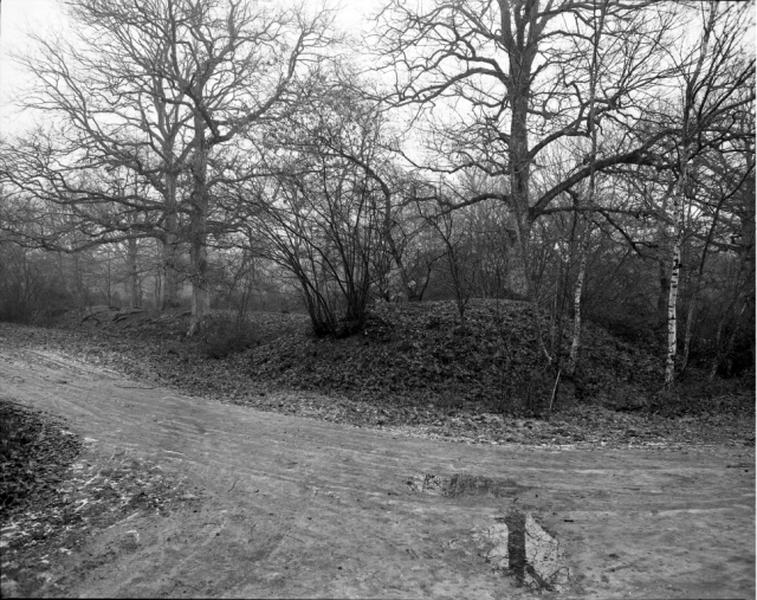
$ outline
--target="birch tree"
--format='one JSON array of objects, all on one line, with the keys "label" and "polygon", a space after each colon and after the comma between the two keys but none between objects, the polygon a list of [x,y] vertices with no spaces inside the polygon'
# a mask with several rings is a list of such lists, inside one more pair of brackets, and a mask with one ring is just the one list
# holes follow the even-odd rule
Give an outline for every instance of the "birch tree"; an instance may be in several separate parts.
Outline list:
[{"label": "birch tree", "polygon": [[721,144],[729,135],[728,130],[723,128],[723,117],[752,102],[754,94],[743,94],[745,84],[751,81],[755,58],[742,59],[740,43],[744,34],[743,24],[744,8],[713,3],[701,6],[701,34],[688,55],[678,62],[678,72],[682,82],[678,118],[679,134],[677,146],[677,176],[671,199],[670,232],[671,245],[669,287],[667,303],[667,330],[664,384],[668,390],[675,382],[678,347],[678,299],[687,203],[693,194],[691,176],[695,158],[706,149]]},{"label": "birch tree", "polygon": [[576,218],[580,224],[578,228],[579,246],[578,269],[573,298],[573,332],[566,371],[568,375],[574,376],[576,371],[581,340],[582,314],[582,298],[586,274],[588,249],[591,233],[591,211],[595,203],[596,180],[595,166],[598,149],[598,125],[596,121],[596,110],[597,82],[600,74],[601,64],[600,60],[601,42],[605,19],[608,11],[609,0],[603,0],[598,6],[596,1],[592,7],[591,24],[591,56],[588,66],[589,85],[588,98],[587,134],[589,138],[590,148],[588,157],[590,169],[588,180],[588,190],[586,194],[586,204],[589,211],[581,211],[580,194],[576,195]]}]

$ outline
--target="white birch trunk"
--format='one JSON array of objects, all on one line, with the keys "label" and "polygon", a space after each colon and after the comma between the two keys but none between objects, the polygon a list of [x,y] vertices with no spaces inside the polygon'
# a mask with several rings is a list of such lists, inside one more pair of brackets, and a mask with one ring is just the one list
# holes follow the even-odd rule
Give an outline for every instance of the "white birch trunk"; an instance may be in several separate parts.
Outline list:
[{"label": "white birch trunk", "polygon": [[673,239],[671,251],[671,270],[667,306],[667,338],[664,383],[665,389],[671,389],[674,383],[676,374],[675,366],[678,342],[677,335],[678,320],[677,315],[677,304],[685,221],[685,208],[688,185],[688,173],[693,152],[693,143],[696,125],[696,96],[704,61],[708,52],[710,36],[713,30],[717,12],[715,4],[709,7],[709,15],[704,25],[703,38],[697,61],[692,70],[686,76],[686,88],[682,105],[682,129],[681,154],[679,160],[679,176],[674,197],[673,224]]},{"label": "white birch trunk", "polygon": [[[574,375],[578,364],[578,357],[581,343],[582,309],[581,301],[582,297],[587,264],[586,250],[582,248],[581,255],[579,261],[579,269],[574,290],[573,307],[574,305],[573,333],[567,369],[567,373],[572,376]],[[587,231],[583,234],[588,237],[589,232]]]},{"label": "white birch trunk", "polygon": [[141,308],[141,292],[139,280],[137,256],[138,247],[136,238],[131,237],[127,239],[127,282],[128,287],[130,308]]},{"label": "white birch trunk", "polygon": [[689,146],[687,141],[682,152],[679,179],[674,199],[673,232],[671,250],[671,266],[667,306],[667,331],[664,385],[666,389],[670,389],[673,385],[675,378],[675,365],[678,344],[677,335],[678,322],[677,313],[677,307],[684,228],[686,188],[687,183],[689,155]]},{"label": "white birch trunk", "polygon": [[674,240],[672,252],[672,265],[667,306],[667,342],[664,384],[667,389],[671,388],[674,382],[675,376],[675,361],[677,353],[677,304],[680,273],[681,241],[683,237],[677,232]]}]

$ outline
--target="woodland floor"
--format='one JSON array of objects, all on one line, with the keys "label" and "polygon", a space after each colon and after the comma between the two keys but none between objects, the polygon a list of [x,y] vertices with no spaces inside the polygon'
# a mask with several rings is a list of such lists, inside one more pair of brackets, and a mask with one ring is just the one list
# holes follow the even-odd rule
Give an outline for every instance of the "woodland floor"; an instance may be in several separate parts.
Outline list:
[{"label": "woodland floor", "polygon": [[572,385],[562,385],[550,414],[545,410],[554,385],[554,375],[531,368],[541,358],[532,317],[521,303],[470,306],[466,329],[460,332],[452,303],[425,303],[422,307],[388,305],[370,321],[365,334],[342,340],[312,338],[306,315],[258,312],[243,326],[212,322],[209,333],[197,340],[186,341],[187,314],[152,315],[141,311],[94,310],[85,317],[69,315],[58,329],[2,326],[0,334],[17,345],[55,351],[142,381],[261,410],[458,441],[491,444],[606,446],[663,446],[694,443],[754,444],[755,380],[702,382],[695,372],[676,394],[664,396],[656,392],[661,378],[656,361],[650,354],[589,325],[584,336],[584,398],[576,399]]},{"label": "woodland floor", "polygon": [[[418,317],[391,331],[387,317],[373,325],[387,355],[372,364],[393,366],[394,393],[384,393],[371,382],[356,385],[346,374],[369,379],[360,368],[361,352],[376,354],[376,343],[309,339],[301,315],[258,314],[256,329],[229,345],[227,331],[190,344],[180,339],[183,317],[100,311],[61,330],[0,325],[0,415],[3,426],[0,462],[2,596],[44,596],[489,597],[528,597],[532,592],[508,575],[501,561],[501,524],[515,506],[532,515],[559,540],[571,575],[556,597],[750,597],[754,595],[754,391],[726,384],[702,390],[688,406],[675,397],[668,408],[628,397],[643,390],[644,379],[621,378],[622,395],[601,394],[578,402],[562,397],[549,419],[528,417],[528,405],[476,401],[500,383],[482,376],[474,395],[446,394],[437,387],[418,397],[419,358],[445,324],[442,309],[418,327]],[[595,331],[596,364],[612,364],[607,354],[633,351]],[[474,322],[452,340],[458,348],[483,346]],[[476,485],[437,490],[427,482],[474,481]],[[611,376],[598,370],[593,379],[601,385]],[[467,372],[456,372],[456,381],[470,385]],[[475,366],[485,372],[486,357],[477,357]]]}]

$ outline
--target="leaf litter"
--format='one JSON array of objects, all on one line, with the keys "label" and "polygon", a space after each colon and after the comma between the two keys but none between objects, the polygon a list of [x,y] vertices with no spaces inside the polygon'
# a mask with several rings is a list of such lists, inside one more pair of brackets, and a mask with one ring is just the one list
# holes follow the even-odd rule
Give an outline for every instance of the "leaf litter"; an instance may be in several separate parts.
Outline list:
[{"label": "leaf litter", "polygon": [[2,596],[22,596],[42,590],[50,596],[63,590],[58,581],[60,573],[53,574],[50,565],[71,554],[95,531],[100,531],[138,516],[165,515],[188,502],[196,502],[200,495],[187,481],[164,471],[159,465],[130,455],[124,450],[115,452],[104,460],[88,449],[96,442],[83,440],[67,429],[64,420],[47,413],[30,409],[3,398],[0,402],[0,416],[4,427],[0,458],[0,495],[2,501],[0,536]]},{"label": "leaf litter", "polygon": [[[46,348],[101,367],[113,369],[146,385],[168,385],[184,392],[265,410],[353,425],[388,429],[397,434],[441,438],[468,443],[595,446],[630,446],[726,443],[751,445],[754,441],[754,387],[737,381],[712,391],[703,386],[664,397],[659,394],[660,364],[654,356],[589,323],[585,330],[580,385],[566,384],[558,393],[551,412],[546,410],[555,374],[543,368],[543,356],[538,337],[550,324],[526,302],[472,300],[462,326],[451,302],[434,302],[376,305],[362,333],[342,340],[310,336],[307,315],[256,311],[233,328],[227,326],[231,317],[216,312],[201,338],[184,339],[188,313],[155,315],[145,311],[94,310],[95,318],[67,317],[61,330],[0,325],[0,338],[7,337],[15,344]],[[226,353],[220,344],[231,329],[239,333]]]}]

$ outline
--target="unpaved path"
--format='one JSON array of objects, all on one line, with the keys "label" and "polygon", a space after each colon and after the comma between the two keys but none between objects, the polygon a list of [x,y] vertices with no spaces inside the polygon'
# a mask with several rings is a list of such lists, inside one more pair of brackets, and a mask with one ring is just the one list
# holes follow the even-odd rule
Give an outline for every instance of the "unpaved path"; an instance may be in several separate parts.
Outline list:
[{"label": "unpaved path", "polygon": [[[754,597],[754,448],[692,447],[685,449],[584,450],[468,445],[408,437],[270,413],[177,394],[165,388],[155,388],[42,351],[0,348],[0,396],[66,416],[78,434],[93,439],[89,458],[124,450],[185,477],[204,490],[199,507],[181,509],[167,516],[143,516],[99,532],[57,567],[68,574],[67,596],[160,596],[442,598],[530,597],[531,593],[496,571],[482,557],[478,534],[516,505],[530,512],[561,541],[572,573],[572,584],[558,597],[717,598]],[[504,483],[508,493],[449,497],[419,493],[406,482],[421,473],[450,474],[459,472],[485,476]]]}]

